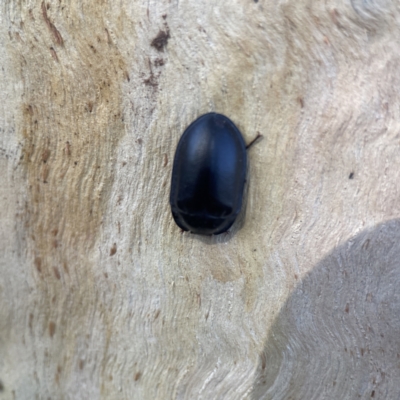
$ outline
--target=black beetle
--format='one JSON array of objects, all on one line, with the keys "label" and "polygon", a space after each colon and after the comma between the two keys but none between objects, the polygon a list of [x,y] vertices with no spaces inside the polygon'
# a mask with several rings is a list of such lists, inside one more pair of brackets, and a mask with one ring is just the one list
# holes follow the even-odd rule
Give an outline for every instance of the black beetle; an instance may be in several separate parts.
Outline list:
[{"label": "black beetle", "polygon": [[225,116],[217,113],[209,113],[201,116],[188,126],[182,136],[177,147],[174,160],[171,183],[170,202],[173,217],[176,223],[182,230],[205,235],[220,234],[227,231],[234,222],[241,209],[247,168],[247,162],[246,145],[240,132],[233,122]]}]

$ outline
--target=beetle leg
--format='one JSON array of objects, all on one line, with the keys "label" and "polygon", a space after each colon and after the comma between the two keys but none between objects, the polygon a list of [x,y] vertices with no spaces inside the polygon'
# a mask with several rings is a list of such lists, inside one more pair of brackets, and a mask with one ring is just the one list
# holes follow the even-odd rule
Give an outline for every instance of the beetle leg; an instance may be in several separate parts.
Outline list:
[{"label": "beetle leg", "polygon": [[247,145],[246,146],[246,150],[250,148],[258,139],[263,137],[263,135],[262,135],[258,132],[257,131],[257,136]]}]

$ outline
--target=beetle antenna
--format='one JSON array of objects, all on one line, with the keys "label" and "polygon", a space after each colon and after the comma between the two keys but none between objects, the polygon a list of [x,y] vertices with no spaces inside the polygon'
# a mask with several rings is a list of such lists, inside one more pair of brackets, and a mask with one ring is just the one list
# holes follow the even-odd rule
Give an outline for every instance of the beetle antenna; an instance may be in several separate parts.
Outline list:
[{"label": "beetle antenna", "polygon": [[257,140],[258,142],[258,139],[263,137],[263,135],[262,135],[258,132],[257,131],[257,136],[248,144],[246,146],[246,150],[248,150]]}]

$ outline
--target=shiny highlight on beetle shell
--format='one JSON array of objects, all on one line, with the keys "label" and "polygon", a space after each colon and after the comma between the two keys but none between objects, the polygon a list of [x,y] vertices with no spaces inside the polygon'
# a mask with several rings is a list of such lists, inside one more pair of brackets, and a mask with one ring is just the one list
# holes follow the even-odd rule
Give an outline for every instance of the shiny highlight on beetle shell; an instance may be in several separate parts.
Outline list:
[{"label": "shiny highlight on beetle shell", "polygon": [[175,155],[171,183],[170,202],[172,214],[176,223],[182,230],[205,235],[220,234],[227,231],[234,222],[241,209],[243,197],[247,166],[246,146],[240,131],[230,119],[223,115],[215,113],[209,113],[199,117],[185,130],[178,144]]}]

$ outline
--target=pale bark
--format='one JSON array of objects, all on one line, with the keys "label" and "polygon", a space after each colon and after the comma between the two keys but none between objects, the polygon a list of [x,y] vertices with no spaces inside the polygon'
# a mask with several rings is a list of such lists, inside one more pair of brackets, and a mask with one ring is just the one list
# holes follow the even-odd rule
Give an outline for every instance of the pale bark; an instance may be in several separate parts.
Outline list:
[{"label": "pale bark", "polygon": [[[400,157],[400,12],[396,0],[310,1],[306,0],[160,1],[24,1],[0,0],[0,269],[0,399],[357,399],[396,399],[400,397],[400,244],[399,199]],[[250,149],[246,210],[229,234],[209,238],[180,232],[171,217],[168,200],[172,160],[181,133],[192,120],[209,110],[223,113],[235,122],[248,142],[259,132],[265,137]]]}]

